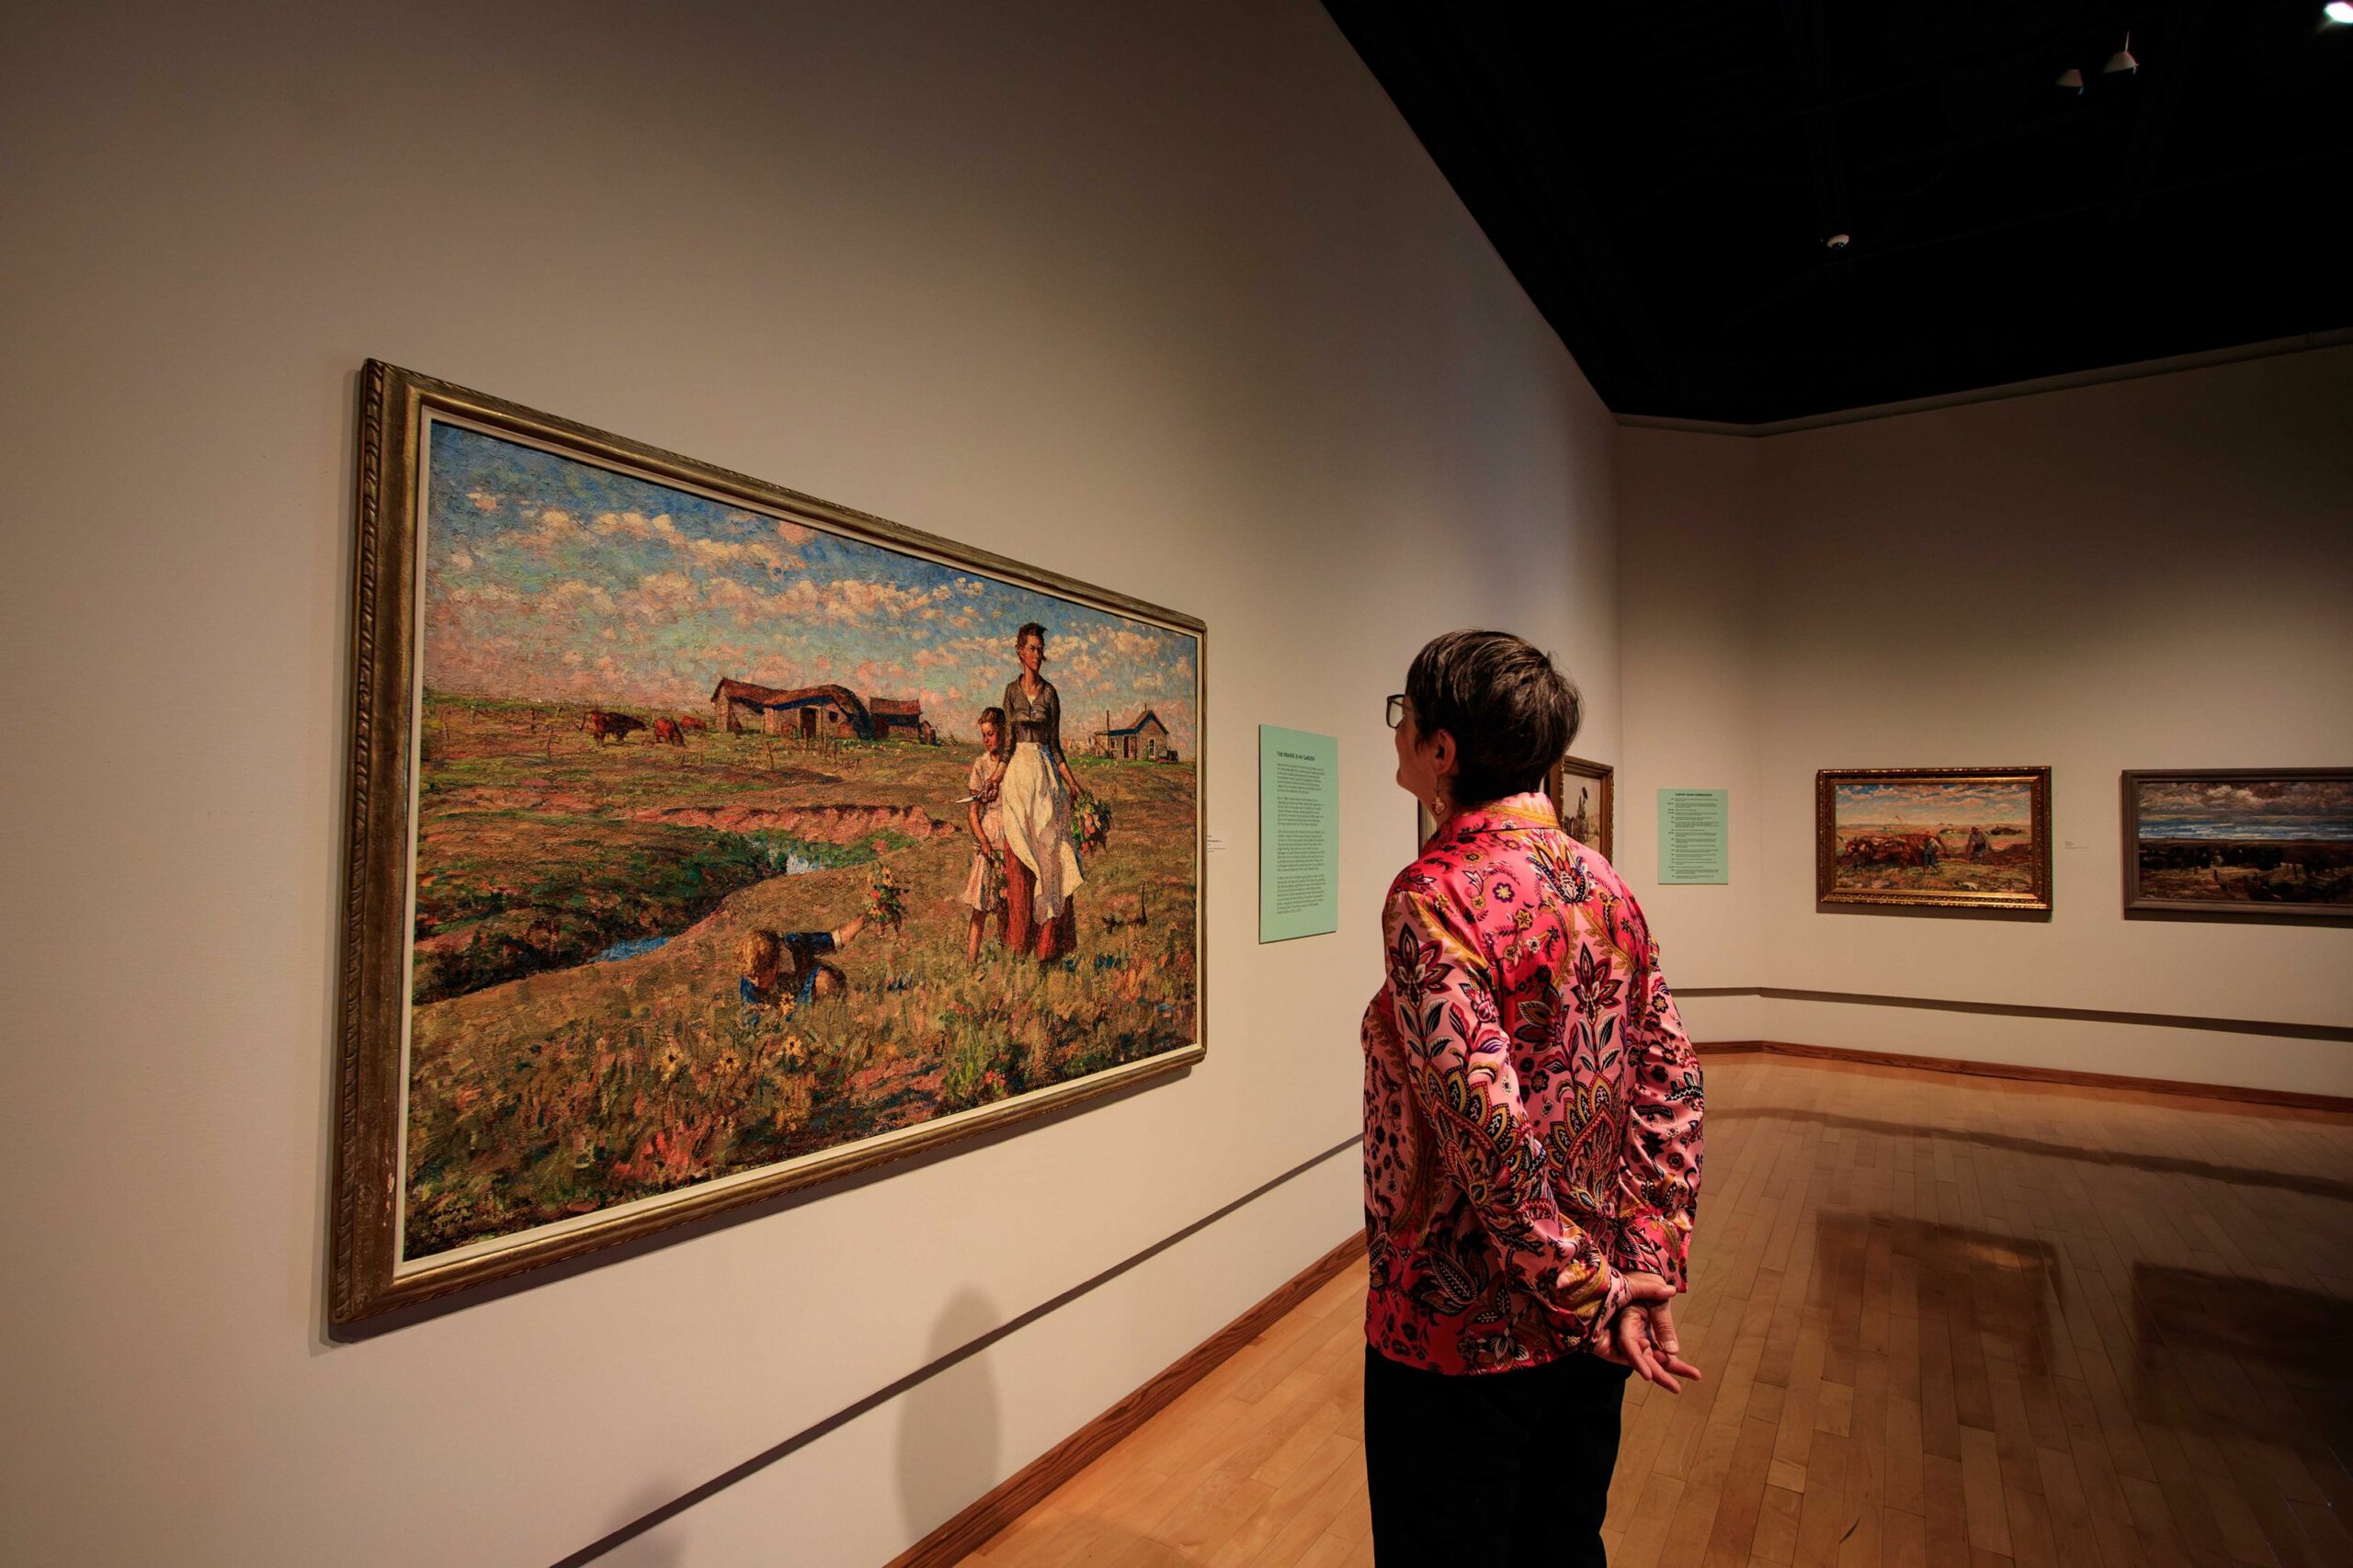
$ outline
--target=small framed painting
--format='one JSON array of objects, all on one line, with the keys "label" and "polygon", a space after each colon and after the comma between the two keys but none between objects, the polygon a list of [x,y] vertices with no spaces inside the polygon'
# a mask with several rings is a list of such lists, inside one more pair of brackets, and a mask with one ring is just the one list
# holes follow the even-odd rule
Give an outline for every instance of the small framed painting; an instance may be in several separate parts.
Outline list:
[{"label": "small framed painting", "polygon": [[2049,767],[1825,769],[1817,774],[1817,898],[1818,903],[2043,910],[2052,907]]},{"label": "small framed painting", "polygon": [[1614,767],[1569,755],[1554,765],[1548,774],[1547,788],[1564,829],[1580,843],[1602,855],[1605,859],[1613,859]]},{"label": "small framed painting", "polygon": [[2259,915],[2353,920],[2353,768],[2124,771],[2122,774],[2124,908],[2129,912],[2182,912],[2223,918]]}]

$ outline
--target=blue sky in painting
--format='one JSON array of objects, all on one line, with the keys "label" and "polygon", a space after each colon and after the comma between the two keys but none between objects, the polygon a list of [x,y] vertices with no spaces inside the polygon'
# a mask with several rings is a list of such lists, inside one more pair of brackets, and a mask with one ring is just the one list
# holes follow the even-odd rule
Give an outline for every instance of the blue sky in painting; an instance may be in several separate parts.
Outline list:
[{"label": "blue sky in painting", "polygon": [[2031,813],[2031,789],[2026,782],[1923,781],[1876,783],[1841,783],[1834,785],[1838,824],[1902,825],[1914,827],[2029,825]]},{"label": "blue sky in painting", "polygon": [[546,451],[437,421],[432,427],[426,527],[425,668],[430,688],[462,693],[696,710],[723,675],[779,687],[836,682],[865,697],[917,698],[945,733],[971,735],[979,709],[995,702],[1019,670],[1012,650],[1016,628],[1032,619],[1049,628],[1048,676],[1061,690],[1071,741],[1099,726],[1106,709],[1122,725],[1148,707],[1159,715],[1183,756],[1196,753],[1195,642],[1190,636]]},{"label": "blue sky in painting", "polygon": [[2254,778],[2239,780],[2142,781],[2138,817],[2142,838],[2311,839],[2336,842],[2353,841],[2353,782],[2342,778],[2299,780]]}]

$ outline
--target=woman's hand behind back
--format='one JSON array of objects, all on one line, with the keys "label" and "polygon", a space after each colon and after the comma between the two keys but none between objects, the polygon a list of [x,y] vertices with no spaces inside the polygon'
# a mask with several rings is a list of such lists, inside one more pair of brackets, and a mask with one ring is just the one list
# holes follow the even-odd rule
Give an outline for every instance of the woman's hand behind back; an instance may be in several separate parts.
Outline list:
[{"label": "woman's hand behind back", "polygon": [[1676,1290],[1656,1274],[1633,1272],[1622,1276],[1631,1290],[1627,1302],[1596,1339],[1596,1351],[1605,1359],[1629,1366],[1646,1380],[1673,1393],[1679,1392],[1678,1379],[1701,1380],[1701,1370],[1679,1358],[1679,1339],[1672,1319],[1671,1305]]}]

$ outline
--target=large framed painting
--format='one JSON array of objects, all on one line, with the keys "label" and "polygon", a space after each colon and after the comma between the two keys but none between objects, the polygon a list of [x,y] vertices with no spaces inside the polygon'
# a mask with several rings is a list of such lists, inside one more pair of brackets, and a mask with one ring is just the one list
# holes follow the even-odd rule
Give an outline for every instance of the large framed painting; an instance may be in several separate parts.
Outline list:
[{"label": "large framed painting", "polygon": [[2124,902],[2127,912],[2178,912],[2222,917],[2258,915],[2353,920],[2353,767],[2336,768],[2128,771],[2122,775]]},{"label": "large framed painting", "polygon": [[2049,767],[1946,768],[1826,769],[1817,773],[1817,900],[1824,904],[1900,905],[2047,911],[2052,906]]},{"label": "large framed painting", "polygon": [[1200,619],[374,361],[361,374],[350,824],[329,1310],[342,1324],[1101,1095],[1203,1058],[1203,624]]},{"label": "large framed painting", "polygon": [[1554,765],[1548,775],[1547,789],[1564,829],[1576,840],[1601,854],[1605,859],[1613,859],[1614,767],[1568,755]]}]

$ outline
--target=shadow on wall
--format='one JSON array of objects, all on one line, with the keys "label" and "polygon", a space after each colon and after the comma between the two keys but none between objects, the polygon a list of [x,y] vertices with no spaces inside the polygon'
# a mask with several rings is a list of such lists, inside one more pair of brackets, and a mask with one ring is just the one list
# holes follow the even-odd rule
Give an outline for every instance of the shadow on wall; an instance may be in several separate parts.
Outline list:
[{"label": "shadow on wall", "polygon": [[[684,1568],[688,1542],[680,1530],[657,1528],[622,1542],[611,1551],[597,1559],[600,1568]],[[673,1503],[681,1488],[660,1483],[649,1483],[620,1506],[617,1516],[632,1521],[655,1514]]]},{"label": "shadow on wall", "polygon": [[[921,1381],[901,1399],[898,1473],[902,1515],[910,1536],[919,1540],[997,1484],[1002,1444],[1000,1399],[986,1355],[974,1355]],[[929,1361],[935,1363],[997,1329],[1003,1318],[988,1297],[974,1288],[959,1291],[943,1309],[929,1337]]]}]

